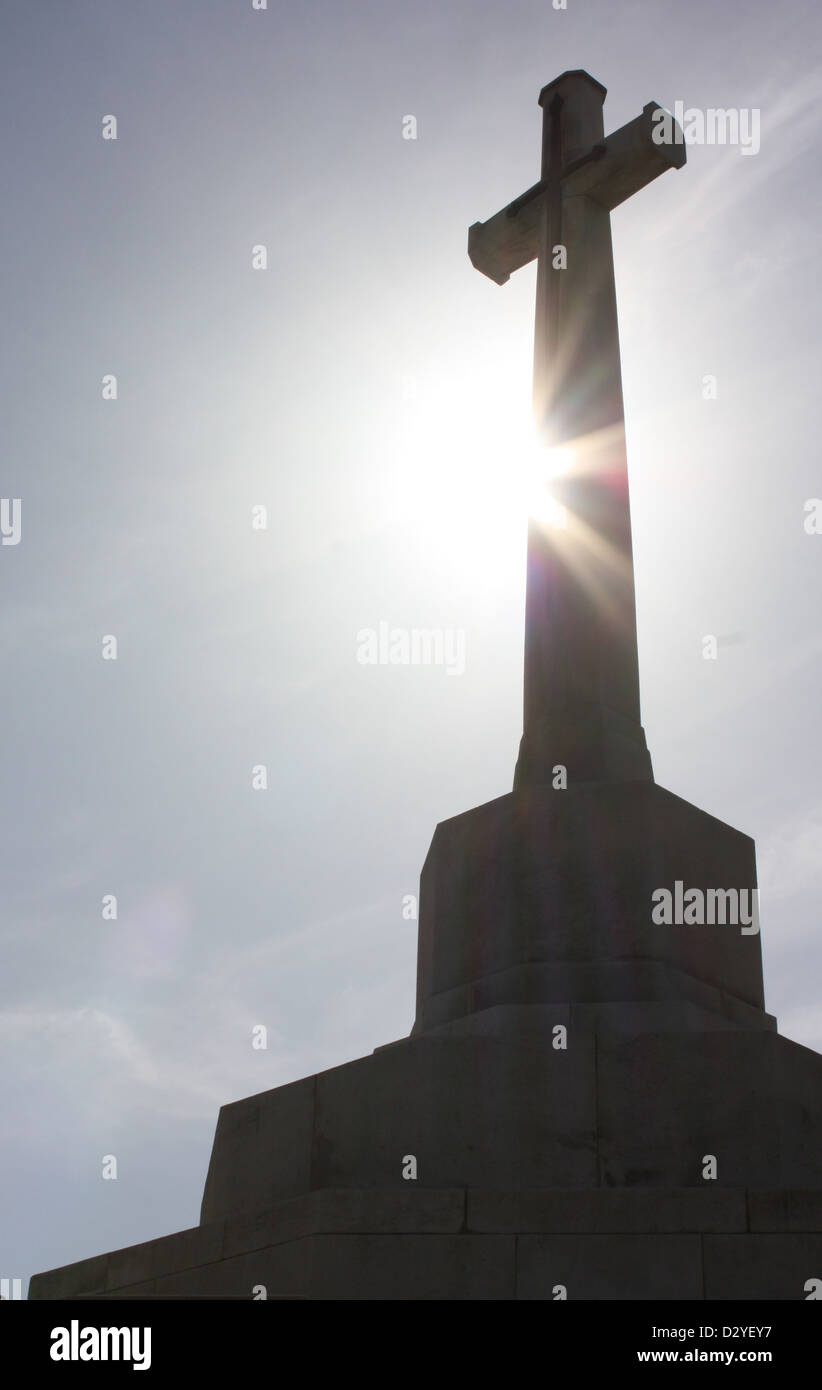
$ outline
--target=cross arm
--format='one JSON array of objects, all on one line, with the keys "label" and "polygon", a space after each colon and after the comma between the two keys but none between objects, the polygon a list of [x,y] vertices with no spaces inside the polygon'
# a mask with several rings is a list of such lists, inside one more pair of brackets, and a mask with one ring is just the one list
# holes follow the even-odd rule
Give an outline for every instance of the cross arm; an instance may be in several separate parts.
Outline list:
[{"label": "cross arm", "polygon": [[[610,211],[669,168],[681,168],[687,160],[680,127],[666,112],[664,121],[654,115],[664,110],[652,101],[646,105],[641,115],[621,128],[562,171],[560,178],[563,196],[586,195]],[[547,180],[542,180],[485,222],[474,223],[469,229],[468,253],[474,267],[502,286],[516,270],[535,259],[539,250],[539,231],[542,197],[549,185]],[[655,143],[653,136],[655,127],[674,135],[674,143]]]},{"label": "cross arm", "polygon": [[540,209],[540,196],[546,185],[540,182],[484,223],[478,222],[469,227],[468,254],[474,267],[500,285],[506,283],[512,273],[526,265],[537,256]]},{"label": "cross arm", "polygon": [[664,129],[681,137],[681,131],[676,122],[655,101],[645,106],[641,115],[612,134],[604,142],[598,159],[581,161],[563,177],[563,192],[566,196],[587,195],[610,212],[669,168],[682,168],[686,161],[685,143],[656,143],[653,133]]}]

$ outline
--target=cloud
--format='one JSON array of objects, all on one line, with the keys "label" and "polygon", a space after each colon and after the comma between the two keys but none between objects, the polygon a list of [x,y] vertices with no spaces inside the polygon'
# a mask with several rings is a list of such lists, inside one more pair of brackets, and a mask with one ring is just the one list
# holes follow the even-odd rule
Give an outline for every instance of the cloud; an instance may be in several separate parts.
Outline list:
[{"label": "cloud", "polygon": [[822,884],[822,811],[816,808],[799,816],[794,815],[769,831],[766,836],[760,836],[758,847],[758,872],[762,910],[767,912],[767,904],[797,898],[806,903],[819,901]]},{"label": "cloud", "polygon": [[779,1019],[779,1032],[785,1037],[817,1052],[822,1053],[822,1006],[815,1003],[781,1011]]}]

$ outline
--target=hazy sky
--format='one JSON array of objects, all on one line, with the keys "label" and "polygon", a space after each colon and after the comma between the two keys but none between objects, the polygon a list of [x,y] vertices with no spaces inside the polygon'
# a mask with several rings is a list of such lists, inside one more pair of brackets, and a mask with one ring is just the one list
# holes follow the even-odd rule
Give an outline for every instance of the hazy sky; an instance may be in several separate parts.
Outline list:
[{"label": "hazy sky", "polygon": [[[643,714],[657,782],[757,840],[768,1007],[787,1036],[822,1050],[820,711],[822,537],[804,533],[804,503],[822,494],[818,418],[822,357],[819,270],[822,21],[816,0],[717,7],[715,0],[572,0],[558,13],[548,0],[270,0],[265,12],[242,0],[6,0],[2,10],[2,497],[22,499],[21,543],[1,547],[3,881],[0,1276],[28,1274],[195,1224],[219,1105],[349,1060],[410,1031],[414,1013],[416,924],[402,919],[437,822],[510,790],[520,733],[525,531],[512,480],[529,411],[534,267],[499,288],[470,267],[466,234],[539,177],[540,87],[567,68],[584,67],[607,87],[606,132],[636,116],[647,102],[761,110],[761,150],[692,145],[684,171],[664,175],[613,214],[632,501]],[[465,671],[357,664],[357,632],[380,624],[465,631]],[[704,635],[722,638],[716,662],[702,659]],[[101,919],[103,894],[118,896],[118,920]],[[267,765],[268,791],[252,790],[252,766]],[[267,1025],[268,1050],[252,1050],[251,1028]],[[118,1157],[118,1180],[101,1179],[104,1154]],[[268,270],[252,270],[252,246],[267,246]],[[101,399],[106,373],[117,374],[118,400]],[[118,660],[102,660],[103,636],[117,636]],[[253,506],[268,507],[268,529],[252,530]],[[102,139],[102,118],[114,114],[119,138]],[[717,376],[717,400],[703,400],[704,375]],[[405,116],[416,116],[417,140],[403,139]]]}]

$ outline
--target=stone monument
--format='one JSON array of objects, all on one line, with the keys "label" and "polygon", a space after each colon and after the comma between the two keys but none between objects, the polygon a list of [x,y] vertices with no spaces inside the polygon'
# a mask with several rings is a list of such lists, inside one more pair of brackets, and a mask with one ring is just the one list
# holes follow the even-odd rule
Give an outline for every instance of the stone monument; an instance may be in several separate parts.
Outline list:
[{"label": "stone monument", "polygon": [[199,1297],[345,1299],[805,1299],[810,1280],[822,1277],[822,1057],[781,1037],[764,1006],[753,841],[654,783],[640,716],[633,568],[610,213],[613,208],[685,157],[685,144],[657,142],[662,110],[651,102],[636,120],[604,139],[603,86],[576,70],[545,87],[540,182],[468,235],[472,264],[501,285],[518,268],[537,258],[534,402],[544,449],[565,451],[566,470],[552,485],[565,510],[565,526],[529,525],[523,734],[512,792],[438,825],[421,876],[416,1020],[411,1035],[363,1058],[221,1108],[198,1227],[34,1276],[30,1298]]}]

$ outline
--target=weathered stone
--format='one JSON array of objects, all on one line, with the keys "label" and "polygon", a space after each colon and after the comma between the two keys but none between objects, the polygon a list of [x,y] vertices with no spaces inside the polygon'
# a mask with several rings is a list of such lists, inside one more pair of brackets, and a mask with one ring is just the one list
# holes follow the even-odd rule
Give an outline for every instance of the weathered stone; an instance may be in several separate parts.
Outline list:
[{"label": "weathered stone", "polygon": [[532,1050],[477,1037],[446,1039],[421,1039],[317,1076],[316,1125],[312,1179],[316,1187],[401,1187],[403,1156],[412,1155],[418,1160],[418,1185],[434,1188],[523,1185],[585,1186],[596,1182],[593,1038],[581,1037],[573,1049],[537,1054]]},{"label": "weathered stone", "polygon": [[222,1107],[220,1111],[201,1209],[201,1224],[207,1224],[251,1206],[264,1210],[283,1198],[297,1195],[311,1188],[311,1144],[313,1127],[315,1078],[311,1077]]},{"label": "weathered stone", "polygon": [[745,1191],[710,1188],[668,1190],[624,1189],[493,1191],[469,1190],[467,1197],[467,1229],[474,1232],[567,1233],[653,1233],[745,1232],[746,1226]]},{"label": "weathered stone", "polygon": [[622,1234],[524,1235],[517,1239],[517,1299],[553,1300],[557,1285],[565,1286],[568,1300],[694,1300],[703,1298],[701,1236],[696,1234]]},{"label": "weathered stone", "polygon": [[751,1009],[751,1021],[736,1021],[722,1013],[713,1012],[692,1001],[675,998],[635,1002],[615,1002],[500,1005],[477,1010],[426,1031],[425,1037],[453,1037],[475,1035],[544,1048],[553,1046],[557,1025],[565,1026],[569,1034],[616,1032],[620,1033],[718,1031],[743,1027],[755,1027],[772,1032],[776,1021],[763,1011]]},{"label": "weathered stone", "polygon": [[313,1251],[313,1237],[258,1250],[156,1280],[156,1295],[165,1297],[254,1299],[254,1288],[262,1285],[268,1298],[303,1298],[309,1296]]},{"label": "weathered stone", "polygon": [[408,1184],[398,1192],[385,1189],[362,1190],[352,1189],[320,1190],[278,1205],[266,1211],[229,1219],[226,1224],[225,1257],[320,1233],[354,1233],[364,1231],[371,1233],[456,1233],[462,1229],[465,1217],[465,1195],[463,1191],[443,1191],[420,1188]]},{"label": "weathered stone", "polygon": [[500,1235],[357,1235],[316,1236],[311,1294],[316,1299],[418,1300],[509,1300],[515,1297],[515,1237]]},{"label": "weathered stone", "polygon": [[810,1280],[817,1280],[822,1288],[822,1234],[795,1234],[708,1235],[704,1237],[705,1298],[709,1300],[805,1300],[813,1290],[806,1287]]},{"label": "weathered stone", "polygon": [[597,1114],[601,1182],[609,1186],[661,1187],[702,1185],[703,1155],[716,1155],[719,1187],[822,1187],[822,1056],[769,1032],[730,1031],[681,1035],[661,1034],[628,1036],[600,1035],[597,1042]]},{"label": "weathered stone", "polygon": [[752,840],[654,784],[635,782],[558,791],[540,786],[513,793],[438,825],[421,875],[416,1036],[472,1011],[502,1004],[537,1003],[636,1002],[678,997],[724,1014],[738,1002],[749,1009],[734,1020],[742,1026],[764,1007],[759,934],[743,935],[739,925],[659,925],[652,922],[653,893],[681,881],[687,888],[757,888]]},{"label": "weathered stone", "polygon": [[204,1264],[222,1259],[224,1228],[221,1221],[175,1233],[169,1236],[111,1252],[108,1265],[106,1288],[111,1291]]},{"label": "weathered stone", "polygon": [[86,1296],[98,1296],[105,1293],[109,1254],[103,1254],[65,1266],[33,1275],[29,1287],[28,1299],[71,1299]]},{"label": "weathered stone", "polygon": [[94,1295],[95,1299],[114,1300],[142,1299],[156,1297],[156,1280],[151,1279],[140,1283],[117,1288],[100,1295]]},{"label": "weathered stone", "polygon": [[753,1232],[798,1232],[805,1233],[822,1232],[822,1187],[815,1190],[799,1190],[793,1189],[769,1191],[753,1190],[748,1195],[749,1228]]}]

